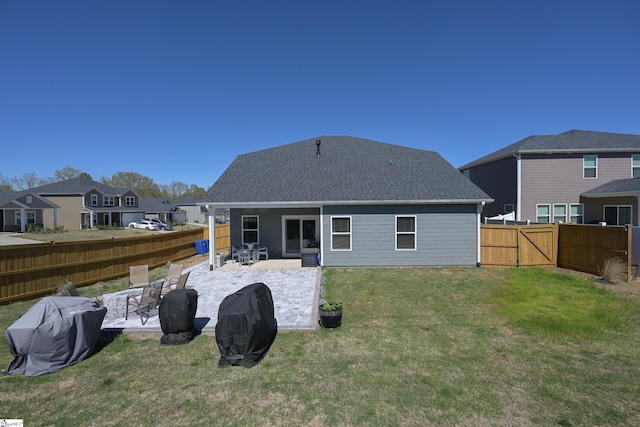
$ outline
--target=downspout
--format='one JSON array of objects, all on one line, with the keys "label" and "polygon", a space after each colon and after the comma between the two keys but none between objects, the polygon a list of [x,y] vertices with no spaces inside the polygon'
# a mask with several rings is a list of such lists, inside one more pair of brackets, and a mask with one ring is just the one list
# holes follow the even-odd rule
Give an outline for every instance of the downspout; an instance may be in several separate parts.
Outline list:
[{"label": "downspout", "polygon": [[514,155],[517,163],[517,184],[516,182],[517,187],[516,208],[516,221],[521,221],[521,216],[522,210],[521,201],[522,199],[521,190],[521,154]]},{"label": "downspout", "polygon": [[477,205],[477,240],[477,267],[481,267],[481,214],[485,203],[484,201]]},{"label": "downspout", "polygon": [[319,265],[323,267],[324,257],[324,246],[325,246],[323,241],[324,231],[323,233],[324,227],[324,217],[323,212],[324,208],[323,204],[320,208],[320,236],[319,240],[320,252],[320,261]]}]

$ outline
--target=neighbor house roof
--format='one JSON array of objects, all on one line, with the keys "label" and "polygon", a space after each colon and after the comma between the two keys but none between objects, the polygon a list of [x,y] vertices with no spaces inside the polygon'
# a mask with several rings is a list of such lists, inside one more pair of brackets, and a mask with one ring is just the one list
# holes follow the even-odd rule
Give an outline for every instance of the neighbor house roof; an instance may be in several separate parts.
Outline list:
[{"label": "neighbor house roof", "polygon": [[585,192],[581,194],[581,196],[590,198],[603,197],[613,197],[636,196],[640,196],[640,178],[629,178],[625,179],[620,179],[611,181]]},{"label": "neighbor house roof", "polygon": [[461,174],[438,153],[348,136],[322,136],[302,141],[241,155],[236,158],[203,197],[201,204],[225,205],[229,207],[251,204],[299,204],[354,203],[384,203],[447,202],[451,203],[488,202],[493,201],[489,196]]},{"label": "neighbor house roof", "polygon": [[593,153],[616,152],[635,151],[640,150],[640,135],[612,133],[577,130],[572,130],[556,135],[533,135],[512,144],[460,167],[459,169],[462,170],[508,157],[519,154],[554,153]]},{"label": "neighbor house roof", "polygon": [[[0,209],[18,209],[23,208],[28,209],[57,208],[59,206],[29,190],[0,192]],[[39,201],[38,206],[35,207],[26,203],[26,196],[31,196]]]},{"label": "neighbor house roof", "polygon": [[76,194],[80,195],[85,194],[93,189],[96,189],[105,195],[121,195],[133,190],[126,188],[117,188],[91,180],[85,177],[78,177],[39,186],[29,190],[42,195],[65,195]]},{"label": "neighbor house roof", "polygon": [[172,212],[176,210],[176,205],[166,198],[142,198],[142,196],[139,200],[139,207],[148,213],[167,213]]}]

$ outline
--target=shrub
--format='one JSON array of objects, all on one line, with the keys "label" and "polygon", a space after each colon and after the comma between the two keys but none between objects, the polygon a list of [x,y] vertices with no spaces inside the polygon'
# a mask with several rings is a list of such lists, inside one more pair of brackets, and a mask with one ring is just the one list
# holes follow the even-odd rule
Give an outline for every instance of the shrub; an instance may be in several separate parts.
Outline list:
[{"label": "shrub", "polygon": [[617,283],[626,281],[626,264],[616,257],[613,257],[606,260],[602,268],[599,268],[599,272],[604,282],[609,283]]}]

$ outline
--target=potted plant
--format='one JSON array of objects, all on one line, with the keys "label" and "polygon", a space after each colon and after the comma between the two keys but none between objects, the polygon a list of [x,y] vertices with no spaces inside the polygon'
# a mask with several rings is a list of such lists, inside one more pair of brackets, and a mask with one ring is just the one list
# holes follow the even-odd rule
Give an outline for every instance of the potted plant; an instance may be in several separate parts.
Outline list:
[{"label": "potted plant", "polygon": [[343,307],[342,303],[330,303],[326,302],[326,303],[319,305],[319,321],[320,325],[326,328],[331,329],[339,327],[341,323],[343,312]]}]

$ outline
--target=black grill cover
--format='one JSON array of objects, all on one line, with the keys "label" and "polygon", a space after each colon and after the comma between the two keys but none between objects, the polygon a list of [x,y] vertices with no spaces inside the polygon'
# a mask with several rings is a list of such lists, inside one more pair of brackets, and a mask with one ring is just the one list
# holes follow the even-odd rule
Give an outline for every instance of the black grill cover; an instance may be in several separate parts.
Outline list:
[{"label": "black grill cover", "polygon": [[164,334],[161,338],[161,344],[183,344],[191,341],[196,334],[195,322],[198,294],[196,290],[190,289],[175,289],[164,296],[159,307],[159,318],[162,330]]},{"label": "black grill cover", "polygon": [[276,338],[277,328],[271,291],[264,283],[254,283],[226,297],[220,305],[218,312],[218,319],[215,329],[216,339],[221,356],[218,366],[222,367],[231,365],[235,366],[242,365],[247,368],[251,368],[262,360]]}]

